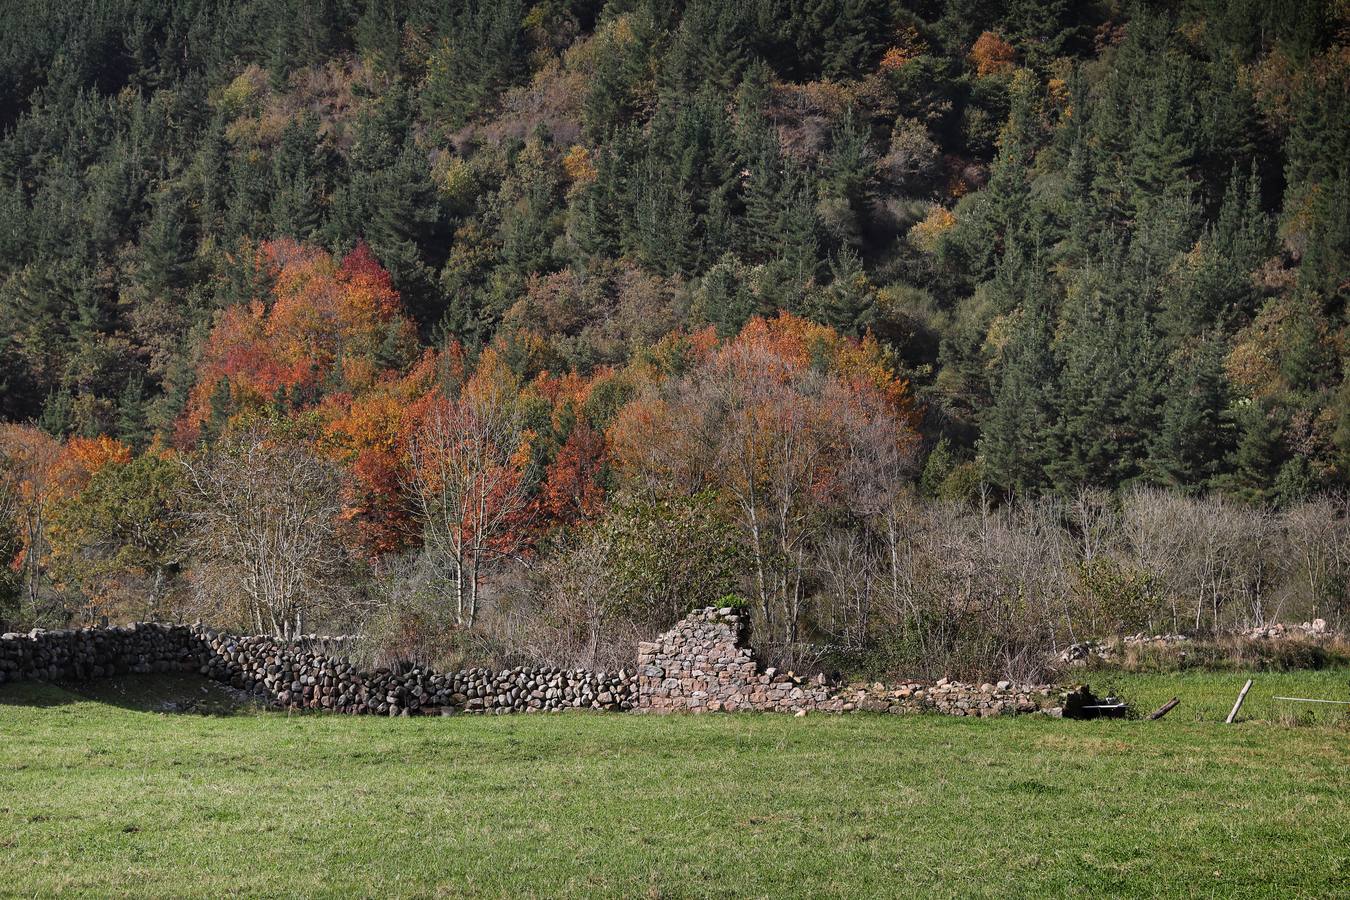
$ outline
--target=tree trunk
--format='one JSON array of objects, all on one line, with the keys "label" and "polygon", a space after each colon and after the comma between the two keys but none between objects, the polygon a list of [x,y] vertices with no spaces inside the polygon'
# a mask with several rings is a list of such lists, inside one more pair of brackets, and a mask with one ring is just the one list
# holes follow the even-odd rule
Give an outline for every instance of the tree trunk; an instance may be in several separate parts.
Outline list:
[{"label": "tree trunk", "polygon": [[455,620],[457,625],[464,625],[465,615],[464,562],[460,559],[456,558],[454,562],[454,572],[456,599],[456,607]]},{"label": "tree trunk", "polygon": [[479,560],[476,551],[469,563],[469,583],[468,587],[469,597],[466,626],[471,628],[475,624],[478,606],[479,574],[478,570]]}]

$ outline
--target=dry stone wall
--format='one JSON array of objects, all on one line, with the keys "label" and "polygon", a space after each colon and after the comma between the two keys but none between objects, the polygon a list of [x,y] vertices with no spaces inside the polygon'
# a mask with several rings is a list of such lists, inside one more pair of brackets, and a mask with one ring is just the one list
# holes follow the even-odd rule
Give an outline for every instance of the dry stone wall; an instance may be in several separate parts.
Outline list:
[{"label": "dry stone wall", "polygon": [[403,715],[452,712],[489,713],[555,711],[574,709],[627,710],[636,706],[636,681],[627,671],[611,673],[553,668],[517,668],[499,671],[477,668],[442,674],[419,668],[382,668],[369,672],[358,671],[346,658],[330,656],[307,641],[280,642],[264,637],[238,637],[199,630],[200,639],[207,649],[202,674],[270,699],[284,707],[323,709],[355,714]]},{"label": "dry stone wall", "polygon": [[1046,685],[934,683],[843,684],[760,668],[746,642],[746,624],[736,610],[709,608],[692,613],[655,641],[640,644],[637,671],[612,673],[560,668],[469,669],[446,674],[409,666],[360,671],[344,654],[346,646],[342,638],[308,638],[291,641],[230,635],[197,626],[143,624],[126,627],[0,634],[0,683],[23,680],[87,680],[127,673],[197,672],[282,708],[396,716],[461,712],[486,714],[575,710],[674,712],[736,711],[825,712],[871,711],[897,713],[933,711],[966,717],[1035,712],[1069,715],[1091,700],[1085,689],[1069,691]]},{"label": "dry stone wall", "polygon": [[405,715],[454,712],[487,713],[558,711],[574,709],[625,710],[636,707],[636,679],[625,671],[613,673],[547,668],[520,668],[498,671],[477,668],[442,674],[415,667],[383,668],[363,673],[342,655],[343,639],[321,638],[281,641],[265,637],[236,637],[197,627],[143,624],[119,628],[0,634],[0,682],[24,680],[86,680],[127,673],[198,672],[282,708],[322,709],[351,714]]},{"label": "dry stone wall", "polygon": [[153,623],[111,628],[0,634],[0,683],[22,680],[87,680],[128,673],[195,672],[203,663],[201,648],[188,627]]},{"label": "dry stone wall", "polygon": [[808,678],[768,668],[760,672],[750,649],[745,646],[746,628],[740,613],[730,608],[710,608],[696,611],[654,641],[640,643],[637,670],[639,709],[652,712],[693,712],[746,710],[788,712],[848,712],[856,710],[895,713],[931,711],[960,716],[981,716],[1038,712],[1054,715],[1073,715],[1093,701],[1086,688],[1065,689],[1049,685],[1025,685],[1009,682],[966,684],[941,680],[933,684],[914,682],[841,684],[827,681],[823,676]]}]

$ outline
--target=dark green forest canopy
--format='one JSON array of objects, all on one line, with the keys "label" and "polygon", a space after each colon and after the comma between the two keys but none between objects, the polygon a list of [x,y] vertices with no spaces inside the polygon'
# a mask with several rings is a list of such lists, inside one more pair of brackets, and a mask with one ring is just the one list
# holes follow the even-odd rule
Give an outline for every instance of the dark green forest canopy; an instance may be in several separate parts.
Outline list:
[{"label": "dark green forest canopy", "polygon": [[[1344,485],[1350,476],[1347,296],[1350,292],[1350,26],[1344,2],[1192,0],[1174,3],[827,0],[477,0],[439,4],[424,0],[15,0],[0,9],[0,414],[65,435],[111,434],[139,448],[172,432],[194,380],[197,352],[219,310],[259,295],[248,247],[284,236],[343,253],[363,241],[390,273],[425,342],[481,346],[509,329],[541,328],[556,347],[543,364],[565,371],[624,361],[589,326],[613,317],[617,266],[643,269],[671,326],[734,333],[752,315],[784,309],[854,334],[875,333],[925,404],[926,491],[958,494],[977,478],[1018,493],[1144,482],[1281,501]],[[587,303],[541,324],[521,304],[536,277],[566,270],[583,281]]]}]

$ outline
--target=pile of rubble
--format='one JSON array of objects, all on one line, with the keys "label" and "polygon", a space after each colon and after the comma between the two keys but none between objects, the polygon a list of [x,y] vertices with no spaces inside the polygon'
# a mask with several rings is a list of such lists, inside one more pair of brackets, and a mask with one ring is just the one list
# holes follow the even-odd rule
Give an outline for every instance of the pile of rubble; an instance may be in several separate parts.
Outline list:
[{"label": "pile of rubble", "polygon": [[1184,646],[1192,642],[1192,638],[1179,634],[1162,634],[1152,635],[1141,632],[1121,638],[1102,641],[1084,641],[1071,644],[1055,656],[1055,661],[1062,666],[1085,665],[1094,662],[1111,662],[1118,661],[1126,649],[1135,648]]},{"label": "pile of rubble", "polygon": [[[1197,639],[1185,635],[1172,633],[1155,635],[1141,632],[1132,635],[1100,641],[1082,641],[1070,645],[1055,655],[1054,661],[1061,667],[1084,666],[1096,663],[1113,663],[1121,660],[1126,651],[1142,648],[1180,647],[1184,656],[1186,646],[1196,643]],[[1326,620],[1319,618],[1300,624],[1271,624],[1259,626],[1232,635],[1241,640],[1253,641],[1287,639],[1320,641],[1336,639],[1339,634],[1329,628]]]},{"label": "pile of rubble", "polygon": [[731,608],[710,608],[695,611],[658,639],[639,644],[638,687],[639,709],[652,712],[705,711],[850,712],[856,710],[893,713],[936,712],[959,716],[987,716],[1036,712],[1058,715],[1088,703],[1086,689],[1017,684],[1009,681],[971,685],[943,679],[931,685],[920,682],[833,684],[821,675],[809,678],[769,668],[760,673],[750,649],[744,644],[745,628],[741,615]]},{"label": "pile of rubble", "polygon": [[1318,640],[1334,638],[1336,634],[1328,628],[1326,621],[1320,617],[1309,622],[1293,625],[1277,623],[1258,626],[1242,633],[1244,638],[1255,640],[1268,640],[1289,638]]}]

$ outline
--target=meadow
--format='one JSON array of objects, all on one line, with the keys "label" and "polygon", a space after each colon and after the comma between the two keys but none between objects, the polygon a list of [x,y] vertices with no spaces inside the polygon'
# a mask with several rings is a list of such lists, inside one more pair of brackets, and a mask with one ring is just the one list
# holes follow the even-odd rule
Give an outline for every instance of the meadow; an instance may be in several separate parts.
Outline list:
[{"label": "meadow", "polygon": [[[301,715],[234,709],[217,687],[188,678],[125,678],[80,690],[36,684],[0,685],[0,895],[12,896],[793,896],[1329,896],[1350,894],[1350,718],[1338,706],[1318,710],[1316,720],[1284,714],[1275,694],[1350,699],[1350,670],[1259,675],[1237,725],[1221,724],[1245,675],[1096,675],[1094,679],[1146,712],[1175,694],[1183,704],[1162,721],[1069,722],[1037,717],[973,720],[932,716],[631,715],[577,714],[391,719]],[[194,712],[165,711],[186,697],[197,698]]]}]

